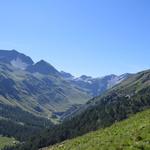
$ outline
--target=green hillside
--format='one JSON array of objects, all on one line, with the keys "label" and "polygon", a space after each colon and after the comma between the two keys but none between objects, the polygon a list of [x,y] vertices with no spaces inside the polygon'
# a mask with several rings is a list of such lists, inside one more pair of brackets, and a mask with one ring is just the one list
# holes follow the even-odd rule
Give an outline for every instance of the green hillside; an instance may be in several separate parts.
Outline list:
[{"label": "green hillside", "polygon": [[14,138],[20,141],[23,141],[27,139],[34,134],[39,132],[44,128],[50,127],[50,126],[54,124],[49,120],[45,118],[34,116],[34,115],[23,110],[17,107],[12,107],[8,105],[6,105],[0,104],[0,135],[1,135],[9,137],[16,137]]},{"label": "green hillside", "polygon": [[13,138],[5,137],[1,137],[0,135],[0,150],[6,146],[12,146],[16,144],[18,142]]},{"label": "green hillside", "polygon": [[101,129],[97,131],[89,133],[89,134],[70,140],[66,141],[62,143],[49,148],[48,150],[149,150],[150,148],[150,108],[149,110],[139,113],[135,115],[124,121],[116,123],[110,127],[105,129]]}]

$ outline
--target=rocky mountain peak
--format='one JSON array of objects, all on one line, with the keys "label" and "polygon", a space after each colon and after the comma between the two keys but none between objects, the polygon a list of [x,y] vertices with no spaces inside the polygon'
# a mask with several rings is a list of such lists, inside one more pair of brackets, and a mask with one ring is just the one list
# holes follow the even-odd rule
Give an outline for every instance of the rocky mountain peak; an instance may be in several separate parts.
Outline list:
[{"label": "rocky mountain peak", "polygon": [[0,62],[3,63],[11,64],[12,66],[19,69],[24,69],[22,70],[26,69],[26,68],[34,63],[32,59],[28,56],[27,56],[24,54],[17,52],[19,51],[13,50],[0,50]]}]

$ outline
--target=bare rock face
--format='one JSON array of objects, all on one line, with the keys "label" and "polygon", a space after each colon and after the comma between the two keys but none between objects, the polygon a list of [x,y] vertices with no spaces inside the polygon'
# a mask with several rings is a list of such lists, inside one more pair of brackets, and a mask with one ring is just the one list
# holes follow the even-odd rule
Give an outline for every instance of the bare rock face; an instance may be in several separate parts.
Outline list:
[{"label": "bare rock face", "polygon": [[11,64],[13,67],[24,70],[25,69],[29,66],[33,64],[34,63],[32,59],[29,57],[23,54],[18,52],[15,50],[0,50],[0,62],[6,64]]}]

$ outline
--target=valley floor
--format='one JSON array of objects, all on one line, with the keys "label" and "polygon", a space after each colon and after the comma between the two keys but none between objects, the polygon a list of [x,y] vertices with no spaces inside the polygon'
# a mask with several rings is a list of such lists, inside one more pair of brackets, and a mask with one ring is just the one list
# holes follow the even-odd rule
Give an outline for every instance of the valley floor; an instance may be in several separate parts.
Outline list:
[{"label": "valley floor", "polygon": [[145,111],[138,113],[135,115],[124,121],[116,123],[110,127],[96,131],[74,139],[65,141],[60,144],[58,144],[49,148],[43,149],[44,150],[150,150],[150,109]]}]

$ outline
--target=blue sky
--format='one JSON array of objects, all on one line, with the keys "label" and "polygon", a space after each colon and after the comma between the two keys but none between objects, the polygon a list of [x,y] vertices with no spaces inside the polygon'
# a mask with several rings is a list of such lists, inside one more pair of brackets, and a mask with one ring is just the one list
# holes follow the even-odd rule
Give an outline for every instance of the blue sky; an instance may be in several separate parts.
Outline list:
[{"label": "blue sky", "polygon": [[102,76],[108,74],[121,74],[127,72],[135,72],[150,68],[150,0],[41,0],[0,0],[0,49],[15,49],[32,57],[34,61],[37,61],[43,59],[55,66],[59,70],[63,70],[71,73],[77,76],[84,74],[94,76]]}]

